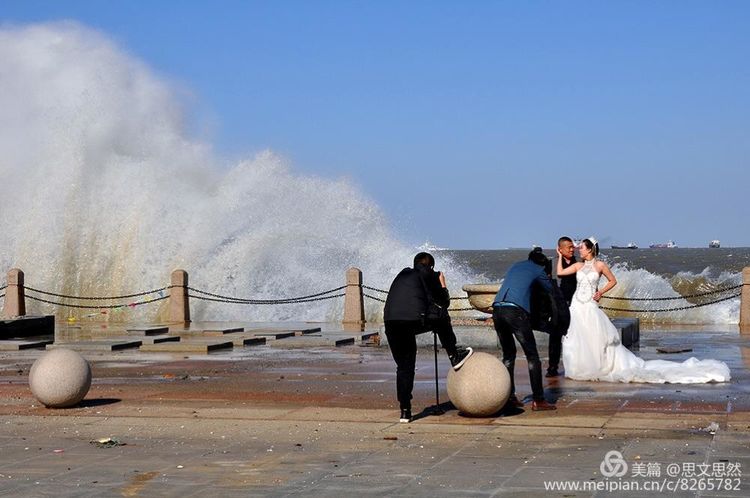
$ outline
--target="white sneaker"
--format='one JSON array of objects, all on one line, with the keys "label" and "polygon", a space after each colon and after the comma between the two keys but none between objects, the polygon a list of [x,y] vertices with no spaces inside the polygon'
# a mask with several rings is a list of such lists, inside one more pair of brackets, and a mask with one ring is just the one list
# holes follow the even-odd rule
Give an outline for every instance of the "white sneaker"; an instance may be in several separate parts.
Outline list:
[{"label": "white sneaker", "polygon": [[473,348],[469,347],[464,349],[460,347],[455,354],[449,357],[449,359],[454,370],[454,371],[458,371],[463,365],[466,361],[473,353]]}]

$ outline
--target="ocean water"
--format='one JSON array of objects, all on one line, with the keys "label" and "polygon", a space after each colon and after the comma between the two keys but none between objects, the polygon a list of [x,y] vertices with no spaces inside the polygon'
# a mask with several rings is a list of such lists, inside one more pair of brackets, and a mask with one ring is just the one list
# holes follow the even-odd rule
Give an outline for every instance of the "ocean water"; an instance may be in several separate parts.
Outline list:
[{"label": "ocean water", "polygon": [[[613,297],[647,299],[648,301],[626,301],[607,299],[601,301],[602,307],[635,310],[669,309],[692,306],[737,294],[739,290],[700,297],[682,298],[735,286],[742,283],[742,269],[750,266],[750,248],[728,248],[614,249],[602,248],[600,257],[608,263],[618,281],[618,285],[606,295]],[[726,324],[739,323],[739,299],[731,299],[716,304],[688,309],[665,312],[628,312],[606,311],[610,316],[637,317],[647,321],[666,323],[705,324]],[[504,250],[480,250],[446,251],[444,256],[453,258],[457,265],[463,265],[476,278],[476,282],[499,282],[512,263],[527,258],[529,249],[508,249]],[[544,250],[549,257],[556,257],[554,250]],[[654,301],[653,298],[677,298],[669,301]]]}]

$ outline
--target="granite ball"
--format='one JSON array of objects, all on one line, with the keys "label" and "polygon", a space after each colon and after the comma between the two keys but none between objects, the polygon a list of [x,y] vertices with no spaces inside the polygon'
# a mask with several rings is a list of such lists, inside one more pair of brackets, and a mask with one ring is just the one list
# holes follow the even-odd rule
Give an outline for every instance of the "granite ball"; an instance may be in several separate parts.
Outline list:
[{"label": "granite ball", "polygon": [[481,352],[474,352],[458,371],[450,370],[447,379],[447,389],[449,398],[461,414],[472,416],[489,416],[497,413],[505,404],[509,398],[511,386],[510,376],[504,364],[496,357],[490,354]]},{"label": "granite ball", "polygon": [[90,364],[77,352],[67,349],[53,349],[45,353],[33,363],[29,375],[29,384],[32,392],[36,399],[49,408],[64,408],[76,405],[85,397],[89,390],[92,379]]}]

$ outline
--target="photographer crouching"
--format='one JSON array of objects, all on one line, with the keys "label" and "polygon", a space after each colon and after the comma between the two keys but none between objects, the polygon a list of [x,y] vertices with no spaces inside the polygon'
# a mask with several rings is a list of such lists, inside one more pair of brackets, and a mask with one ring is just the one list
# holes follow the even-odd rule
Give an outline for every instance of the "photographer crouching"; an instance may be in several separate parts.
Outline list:
[{"label": "photographer crouching", "polygon": [[458,348],[448,311],[450,300],[444,274],[434,271],[435,259],[430,253],[420,252],[414,257],[413,268],[405,268],[396,277],[391,285],[386,301],[384,312],[385,332],[390,349],[397,366],[397,396],[400,406],[400,423],[412,422],[411,403],[415,372],[416,354],[417,350],[416,335],[434,330],[444,348],[454,369],[458,370],[472,353],[472,348]]}]

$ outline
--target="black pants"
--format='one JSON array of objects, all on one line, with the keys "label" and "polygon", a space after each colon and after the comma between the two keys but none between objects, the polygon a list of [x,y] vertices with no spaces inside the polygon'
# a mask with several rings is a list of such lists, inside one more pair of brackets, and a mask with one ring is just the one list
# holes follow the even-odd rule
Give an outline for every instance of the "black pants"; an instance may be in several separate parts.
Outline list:
[{"label": "black pants", "polygon": [[493,309],[493,316],[494,326],[500,341],[503,354],[503,362],[509,372],[511,381],[511,394],[515,395],[514,368],[517,351],[514,338],[519,342],[527,359],[533,398],[536,402],[544,400],[544,394],[542,380],[541,364],[528,313],[524,309],[513,306],[498,306]]},{"label": "black pants", "polygon": [[562,344],[562,334],[558,331],[554,331],[549,333],[549,367],[557,369],[559,366],[561,356]]},{"label": "black pants", "polygon": [[[558,330],[550,333],[549,346],[549,367],[559,368],[562,348],[562,338],[567,332],[567,330]],[[570,299],[566,298],[567,307],[569,308],[571,303]]]},{"label": "black pants", "polygon": [[456,353],[456,338],[449,318],[433,322],[423,325],[421,321],[385,321],[385,332],[391,352],[397,366],[397,398],[402,409],[410,409],[415,375],[416,351],[417,353],[416,335],[431,331],[436,333],[442,346],[450,356]]}]

